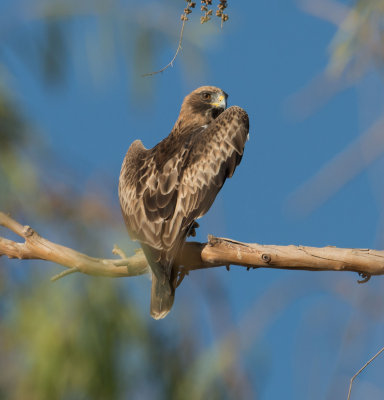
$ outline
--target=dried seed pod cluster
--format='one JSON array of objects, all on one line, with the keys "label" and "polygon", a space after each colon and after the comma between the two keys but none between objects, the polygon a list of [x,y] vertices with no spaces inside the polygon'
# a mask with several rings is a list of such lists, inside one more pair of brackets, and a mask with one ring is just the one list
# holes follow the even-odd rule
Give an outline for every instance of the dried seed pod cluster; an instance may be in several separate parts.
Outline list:
[{"label": "dried seed pod cluster", "polygon": [[188,19],[187,15],[191,13],[193,11],[190,9],[195,8],[196,4],[196,2],[194,2],[191,0],[186,0],[187,4],[186,9],[185,7],[184,12],[181,16],[181,20],[183,21],[187,21]]},{"label": "dried seed pod cluster", "polygon": [[212,0],[201,0],[201,12],[204,14],[200,17],[200,21],[202,24],[209,21],[211,19],[212,11],[213,13],[212,9],[208,9],[210,8],[208,7],[212,5]]},{"label": "dried seed pod cluster", "polygon": [[[200,17],[200,21],[202,24],[209,21],[213,15],[212,4],[212,0],[201,0],[201,5],[200,9],[203,15]],[[228,20],[228,14],[225,14],[224,11],[227,7],[227,0],[219,0],[217,7],[216,16],[220,18],[222,23]],[[186,9],[185,7],[184,12],[181,16],[181,21],[188,21],[188,16],[192,11],[192,9],[196,7],[196,3],[191,0],[186,0],[187,4]]]},{"label": "dried seed pod cluster", "polygon": [[217,7],[216,16],[221,18],[222,23],[227,21],[228,19],[228,14],[225,14],[224,11],[227,7],[227,0],[219,0],[219,3]]}]

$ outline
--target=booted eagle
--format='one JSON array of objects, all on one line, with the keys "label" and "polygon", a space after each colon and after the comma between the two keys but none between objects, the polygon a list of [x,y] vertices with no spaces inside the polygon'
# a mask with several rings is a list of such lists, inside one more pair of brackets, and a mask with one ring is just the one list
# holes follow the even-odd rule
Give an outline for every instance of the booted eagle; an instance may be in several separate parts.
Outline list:
[{"label": "booted eagle", "polygon": [[174,261],[186,238],[196,226],[195,220],[201,217],[209,210],[226,179],[232,176],[243,155],[244,146],[248,136],[249,126],[248,114],[241,108],[236,106],[226,109],[227,94],[218,87],[204,86],[195,90],[184,99],[179,116],[170,134],[152,149],[146,149],[140,140],[134,141],[127,152],[122,165],[119,181],[119,200],[130,238],[139,240],[152,271],[152,283],[150,313],[153,318],[158,319],[164,318],[169,312],[174,302],[176,273]]}]

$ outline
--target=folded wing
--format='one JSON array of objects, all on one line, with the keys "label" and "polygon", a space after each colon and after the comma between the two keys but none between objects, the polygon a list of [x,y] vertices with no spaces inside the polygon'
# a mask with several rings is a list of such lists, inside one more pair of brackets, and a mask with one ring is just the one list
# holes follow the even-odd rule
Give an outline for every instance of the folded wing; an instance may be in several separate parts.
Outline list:
[{"label": "folded wing", "polygon": [[120,202],[128,229],[132,237],[151,247],[163,263],[170,265],[180,246],[184,241],[191,224],[208,211],[227,178],[232,176],[242,157],[249,130],[249,123],[247,113],[239,107],[234,106],[223,112],[206,128],[201,127],[190,132],[183,132],[168,140],[170,136],[153,149],[147,151],[139,140],[134,142],[128,151],[122,168],[119,186]]}]

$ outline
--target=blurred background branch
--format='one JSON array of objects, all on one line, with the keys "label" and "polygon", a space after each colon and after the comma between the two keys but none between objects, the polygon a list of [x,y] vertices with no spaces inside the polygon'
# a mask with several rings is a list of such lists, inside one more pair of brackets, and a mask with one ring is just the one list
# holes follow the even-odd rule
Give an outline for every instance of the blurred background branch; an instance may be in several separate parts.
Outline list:
[{"label": "blurred background branch", "polygon": [[[293,95],[288,102],[288,108],[296,117],[305,118],[312,114],[338,93],[352,87],[358,88],[364,78],[373,73],[378,77],[380,88],[384,89],[384,3],[380,0],[358,0],[348,5],[338,1],[328,0],[323,2],[315,0],[301,0],[297,3],[306,12],[337,26],[337,30],[329,46],[330,59],[325,70],[305,87]],[[288,201],[289,207],[294,213],[303,216],[310,214],[338,192],[349,182],[364,171],[384,154],[384,146],[382,145],[384,112],[381,108],[373,122],[369,122],[369,127],[365,128],[358,139],[340,152],[314,175],[293,192]],[[375,96],[372,92],[371,99]]]}]

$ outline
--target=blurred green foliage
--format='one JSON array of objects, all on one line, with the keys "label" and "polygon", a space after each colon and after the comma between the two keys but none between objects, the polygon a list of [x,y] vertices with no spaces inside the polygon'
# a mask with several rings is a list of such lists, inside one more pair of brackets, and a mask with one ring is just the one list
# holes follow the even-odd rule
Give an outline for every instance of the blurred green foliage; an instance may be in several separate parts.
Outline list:
[{"label": "blurred green foliage", "polygon": [[[13,293],[6,291],[10,308],[2,320],[0,333],[2,341],[1,357],[7,365],[0,379],[0,388],[5,398],[26,399],[99,399],[154,398],[160,399],[191,398],[188,394],[176,395],[181,377],[188,368],[188,361],[193,359],[191,338],[189,334],[165,333],[153,328],[146,315],[126,293],[126,287],[117,280],[90,278],[71,280],[54,286],[46,283],[42,275],[38,275]],[[214,386],[212,398],[224,398]],[[184,338],[182,343],[172,335]]]},{"label": "blurred green foliage", "polygon": [[17,146],[21,141],[24,137],[25,124],[20,112],[15,104],[12,103],[5,93],[0,91],[0,119],[1,123],[0,136],[0,151],[5,154],[5,152],[10,150],[11,146]]}]

